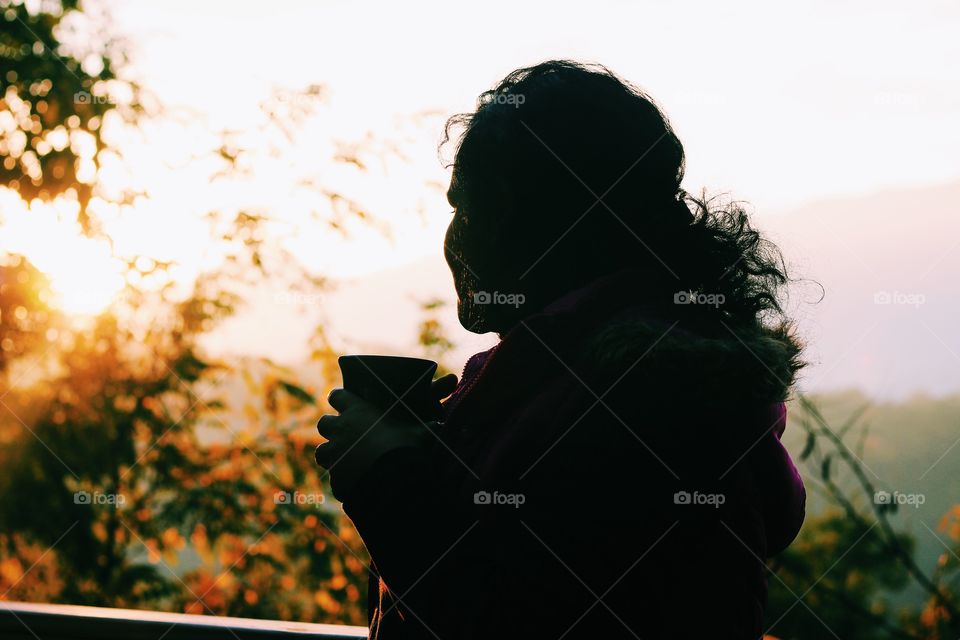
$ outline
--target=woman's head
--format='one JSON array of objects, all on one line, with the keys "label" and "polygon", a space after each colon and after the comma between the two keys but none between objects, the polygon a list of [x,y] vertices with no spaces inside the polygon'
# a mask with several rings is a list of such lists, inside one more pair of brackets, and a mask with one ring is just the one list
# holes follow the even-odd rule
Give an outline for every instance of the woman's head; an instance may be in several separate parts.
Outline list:
[{"label": "woman's head", "polygon": [[458,290],[460,322],[471,331],[502,331],[554,299],[607,273],[632,268],[643,274],[633,295],[666,296],[682,291],[721,294],[725,302],[720,312],[733,321],[756,321],[765,310],[779,311],[776,292],[785,280],[779,253],[750,227],[745,211],[737,207],[715,208],[711,202],[688,197],[680,186],[684,171],[684,149],[665,116],[650,97],[601,66],[565,61],[550,61],[509,73],[496,87],[480,95],[476,112],[455,116],[447,122],[445,142],[455,129],[461,129],[448,197],[455,210],[444,248]]}]

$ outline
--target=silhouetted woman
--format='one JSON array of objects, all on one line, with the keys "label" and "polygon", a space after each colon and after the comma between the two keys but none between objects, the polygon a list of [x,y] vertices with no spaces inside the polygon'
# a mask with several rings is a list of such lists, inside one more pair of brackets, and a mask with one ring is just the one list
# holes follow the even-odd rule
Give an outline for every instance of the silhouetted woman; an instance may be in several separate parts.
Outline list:
[{"label": "silhouetted woman", "polygon": [[[464,328],[501,335],[497,346],[470,358],[436,425],[399,424],[343,389],[332,392],[330,402],[342,415],[324,417],[318,428],[329,440],[316,453],[371,553],[381,578],[371,609],[371,636],[386,640],[401,638],[591,638],[758,638],[767,597],[764,559],[785,549],[803,521],[805,493],[800,477],[779,440],[786,423],[784,402],[800,364],[798,346],[778,301],[786,278],[780,253],[752,228],[743,209],[690,197],[681,188],[685,152],[664,115],[648,96],[601,67],[555,60],[515,71],[480,97],[476,112],[452,118],[446,132],[462,127],[448,197],[455,212],[444,243]],[[435,382],[438,398],[450,393],[455,379]]]}]

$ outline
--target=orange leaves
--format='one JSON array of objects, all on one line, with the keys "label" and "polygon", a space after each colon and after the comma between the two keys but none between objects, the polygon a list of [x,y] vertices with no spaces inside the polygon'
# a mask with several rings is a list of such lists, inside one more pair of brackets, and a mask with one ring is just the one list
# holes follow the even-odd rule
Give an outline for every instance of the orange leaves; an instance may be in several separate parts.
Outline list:
[{"label": "orange leaves", "polygon": [[281,485],[290,486],[294,484],[294,478],[293,473],[283,456],[278,455],[274,457],[274,462],[277,463],[276,474]]},{"label": "orange leaves", "polygon": [[232,566],[236,566],[241,565],[243,558],[245,554],[245,550],[234,547],[220,549],[218,556],[218,560],[221,565]]},{"label": "orange leaves", "polygon": [[202,523],[195,526],[190,536],[190,543],[204,564],[209,565],[213,563],[213,554],[210,547],[210,543],[206,528]]},{"label": "orange leaves", "polygon": [[943,606],[937,603],[936,599],[930,599],[920,615],[920,620],[921,624],[928,628],[936,628],[940,622],[949,619],[949,614]]},{"label": "orange leaves", "polygon": [[223,615],[227,613],[227,605],[228,599],[226,591],[236,582],[232,575],[228,574],[215,577],[206,571],[201,571],[188,577],[186,581],[191,593],[191,601],[187,602],[183,609],[185,613],[205,615],[205,614]]},{"label": "orange leaves", "polygon": [[[43,602],[57,599],[64,588],[64,583],[59,574],[57,554],[56,550],[48,550],[40,545],[28,543],[20,536],[15,534],[9,537],[0,533],[0,600]],[[7,556],[8,549],[13,552]]]},{"label": "orange leaves", "polygon": [[113,398],[113,406],[115,410],[124,413],[132,412],[136,408],[137,402],[137,398],[131,395],[119,395]]},{"label": "orange leaves", "polygon": [[331,615],[335,615],[340,612],[341,607],[340,603],[335,600],[327,591],[322,590],[315,593],[315,603],[320,606],[323,611]]},{"label": "orange leaves", "polygon": [[358,602],[360,598],[360,592],[356,585],[352,584],[347,586],[346,594],[349,602],[354,603]]},{"label": "orange leaves", "polygon": [[162,403],[156,397],[145,397],[142,401],[142,406],[149,411],[156,417],[161,419],[164,417],[164,413]]},{"label": "orange leaves", "polygon": [[363,563],[359,559],[352,555],[347,555],[344,559],[345,566],[351,573],[359,575],[364,573],[366,569]]},{"label": "orange leaves", "polygon": [[142,543],[148,552],[147,559],[150,564],[159,564],[161,561],[169,567],[173,567],[177,565],[179,560],[179,556],[178,552],[185,548],[186,542],[175,528],[169,528],[162,532],[159,539],[155,538],[146,538]]},{"label": "orange leaves", "polygon": [[148,561],[152,564],[158,564],[161,559],[161,552],[157,540],[152,538],[144,541],[144,544],[148,552]]},{"label": "orange leaves", "polygon": [[161,534],[161,539],[165,547],[169,549],[182,550],[185,546],[186,541],[175,528],[170,527]]},{"label": "orange leaves", "polygon": [[284,548],[284,542],[283,538],[275,533],[269,533],[261,538],[260,541],[251,547],[251,552],[260,555],[267,555],[273,558],[280,559],[286,559],[286,554]]},{"label": "orange leaves", "polygon": [[94,536],[98,541],[103,542],[107,541],[108,535],[107,530],[105,525],[102,521],[98,521],[93,523],[91,529]]},{"label": "orange leaves", "polygon": [[207,452],[212,459],[220,459],[229,452],[229,448],[225,443],[215,442],[207,445]]},{"label": "orange leaves", "polygon": [[194,547],[199,550],[205,550],[209,549],[209,540],[206,528],[203,524],[197,524],[191,534],[190,540]]},{"label": "orange leaves", "polygon": [[960,503],[952,507],[948,512],[943,515],[938,525],[938,529],[947,533],[950,538],[960,541]]},{"label": "orange leaves", "polygon": [[358,536],[356,530],[352,527],[341,527],[338,532],[338,536],[345,544],[349,544],[353,542],[358,541]]},{"label": "orange leaves", "polygon": [[210,472],[209,476],[213,481],[224,482],[235,480],[241,477],[243,473],[243,469],[239,466],[235,464],[221,464],[214,467]]},{"label": "orange leaves", "polygon": [[233,534],[224,534],[216,544],[218,561],[221,566],[235,568],[239,570],[244,569],[249,563],[249,558],[261,555],[266,555],[279,560],[284,560],[283,547],[283,541],[279,536],[272,534],[266,535],[258,541],[252,542]]},{"label": "orange leaves", "polygon": [[[235,441],[237,446],[243,449],[254,449],[257,445],[257,437],[245,430],[235,434]],[[243,453],[242,449],[238,449],[231,453],[231,457],[234,461],[238,461]]]},{"label": "orange leaves", "polygon": [[[347,520],[313,504],[276,504],[277,490],[309,496],[322,496],[321,473],[304,449],[317,441],[313,390],[329,388],[330,379],[319,379],[308,385],[291,371],[265,361],[243,361],[220,380],[176,378],[192,345],[180,334],[151,326],[142,339],[107,326],[76,337],[77,347],[64,355],[66,376],[41,396],[36,392],[30,399],[37,415],[16,408],[27,424],[60,422],[49,430],[66,438],[61,449],[85,484],[77,487],[92,491],[112,477],[111,489],[128,495],[127,508],[118,515],[125,526],[110,528],[111,510],[98,507],[83,524],[98,571],[96,576],[82,574],[86,549],[73,546],[70,535],[30,571],[42,551],[24,548],[5,556],[4,532],[0,532],[0,594],[20,579],[9,597],[38,601],[56,599],[68,583],[71,593],[83,593],[85,601],[140,608],[168,608],[195,613],[361,624],[365,574],[363,545]],[[106,589],[116,575],[123,592],[108,593]],[[223,396],[223,404],[202,400],[215,394]],[[16,426],[16,438],[34,439]],[[244,394],[243,377],[255,387]],[[153,353],[138,355],[138,345]],[[54,459],[55,473],[63,473]]]},{"label": "orange leaves", "polygon": [[13,585],[20,581],[24,574],[23,567],[18,558],[6,558],[0,562],[0,585],[4,584]]}]

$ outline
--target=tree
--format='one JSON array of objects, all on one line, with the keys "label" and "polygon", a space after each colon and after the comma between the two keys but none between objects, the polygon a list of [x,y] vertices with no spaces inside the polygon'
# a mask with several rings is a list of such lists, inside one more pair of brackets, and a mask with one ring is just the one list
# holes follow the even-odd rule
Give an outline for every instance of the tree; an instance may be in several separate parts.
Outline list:
[{"label": "tree", "polygon": [[[32,373],[2,382],[0,415],[0,588],[11,598],[330,622],[364,623],[365,551],[354,529],[330,497],[311,453],[319,438],[312,425],[327,407],[317,398],[336,382],[336,356],[320,325],[309,348],[311,362],[321,374],[311,380],[266,359],[209,359],[198,342],[238,309],[248,288],[269,281],[282,291],[317,291],[327,280],[308,271],[286,251],[269,212],[252,206],[207,212],[211,243],[223,249],[223,263],[199,275],[185,295],[169,273],[174,265],[145,256],[117,256],[127,263],[127,286],[110,308],[80,324],[52,310],[46,279],[21,256],[0,256],[0,377],[16,368]],[[0,35],[0,153],[4,158],[0,184],[17,192],[23,201],[66,199],[77,204],[78,220],[86,233],[106,234],[89,205],[102,194],[98,173],[103,160],[123,151],[107,143],[105,124],[136,125],[146,114],[139,85],[123,77],[126,48],[74,0],[25,2],[0,0],[4,28]],[[210,180],[242,179],[256,159],[280,157],[295,128],[323,98],[322,86],[312,85],[301,91],[280,91],[263,102],[264,121],[250,132],[219,131],[219,144],[202,154],[221,163]],[[353,218],[381,228],[359,201],[312,174],[290,173],[296,188],[311,193],[317,221],[341,234]],[[367,155],[390,152],[368,139],[354,145],[333,144],[334,160],[364,169]]]},{"label": "tree", "polygon": [[[45,332],[51,323],[51,316],[55,313],[49,304],[51,294],[47,278],[20,255],[0,256],[0,382],[6,374],[10,363],[33,352],[45,342]],[[6,390],[8,384],[3,384],[0,388]]]},{"label": "tree", "polygon": [[[10,577],[41,549],[49,549],[43,571],[15,581],[19,593],[91,605],[158,608],[257,617],[363,623],[360,596],[365,578],[363,548],[346,518],[327,497],[311,453],[319,438],[311,427],[320,403],[292,372],[267,361],[208,362],[197,353],[197,338],[233,311],[233,299],[211,284],[209,277],[184,301],[168,300],[165,291],[146,293],[130,287],[115,307],[93,320],[93,326],[59,332],[51,375],[28,388],[14,390],[11,410],[0,423],[6,446],[0,448],[0,529],[11,536],[0,539],[0,566]],[[228,417],[230,382],[245,384],[242,413],[248,425]],[[55,592],[39,590],[48,572],[59,576]],[[318,347],[316,356],[329,359],[336,355]]]},{"label": "tree", "polygon": [[123,42],[111,36],[106,26],[86,20],[78,0],[43,0],[34,4],[19,0],[0,0],[0,84],[0,157],[0,184],[18,192],[24,200],[66,198],[77,202],[80,223],[88,231],[93,225],[87,213],[87,206],[96,189],[96,178],[104,155],[117,152],[106,143],[103,135],[104,123],[113,116],[132,123],[143,110],[140,87],[117,73],[126,58]]}]

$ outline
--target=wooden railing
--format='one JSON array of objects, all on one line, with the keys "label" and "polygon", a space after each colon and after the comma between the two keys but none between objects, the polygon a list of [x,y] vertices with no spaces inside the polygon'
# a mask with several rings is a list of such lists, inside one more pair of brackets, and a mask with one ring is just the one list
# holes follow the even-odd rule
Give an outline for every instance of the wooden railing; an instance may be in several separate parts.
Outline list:
[{"label": "wooden railing", "polygon": [[25,603],[0,601],[0,639],[7,640],[272,640],[353,640],[367,637],[367,630],[363,627],[182,614],[135,610],[63,605]]}]

